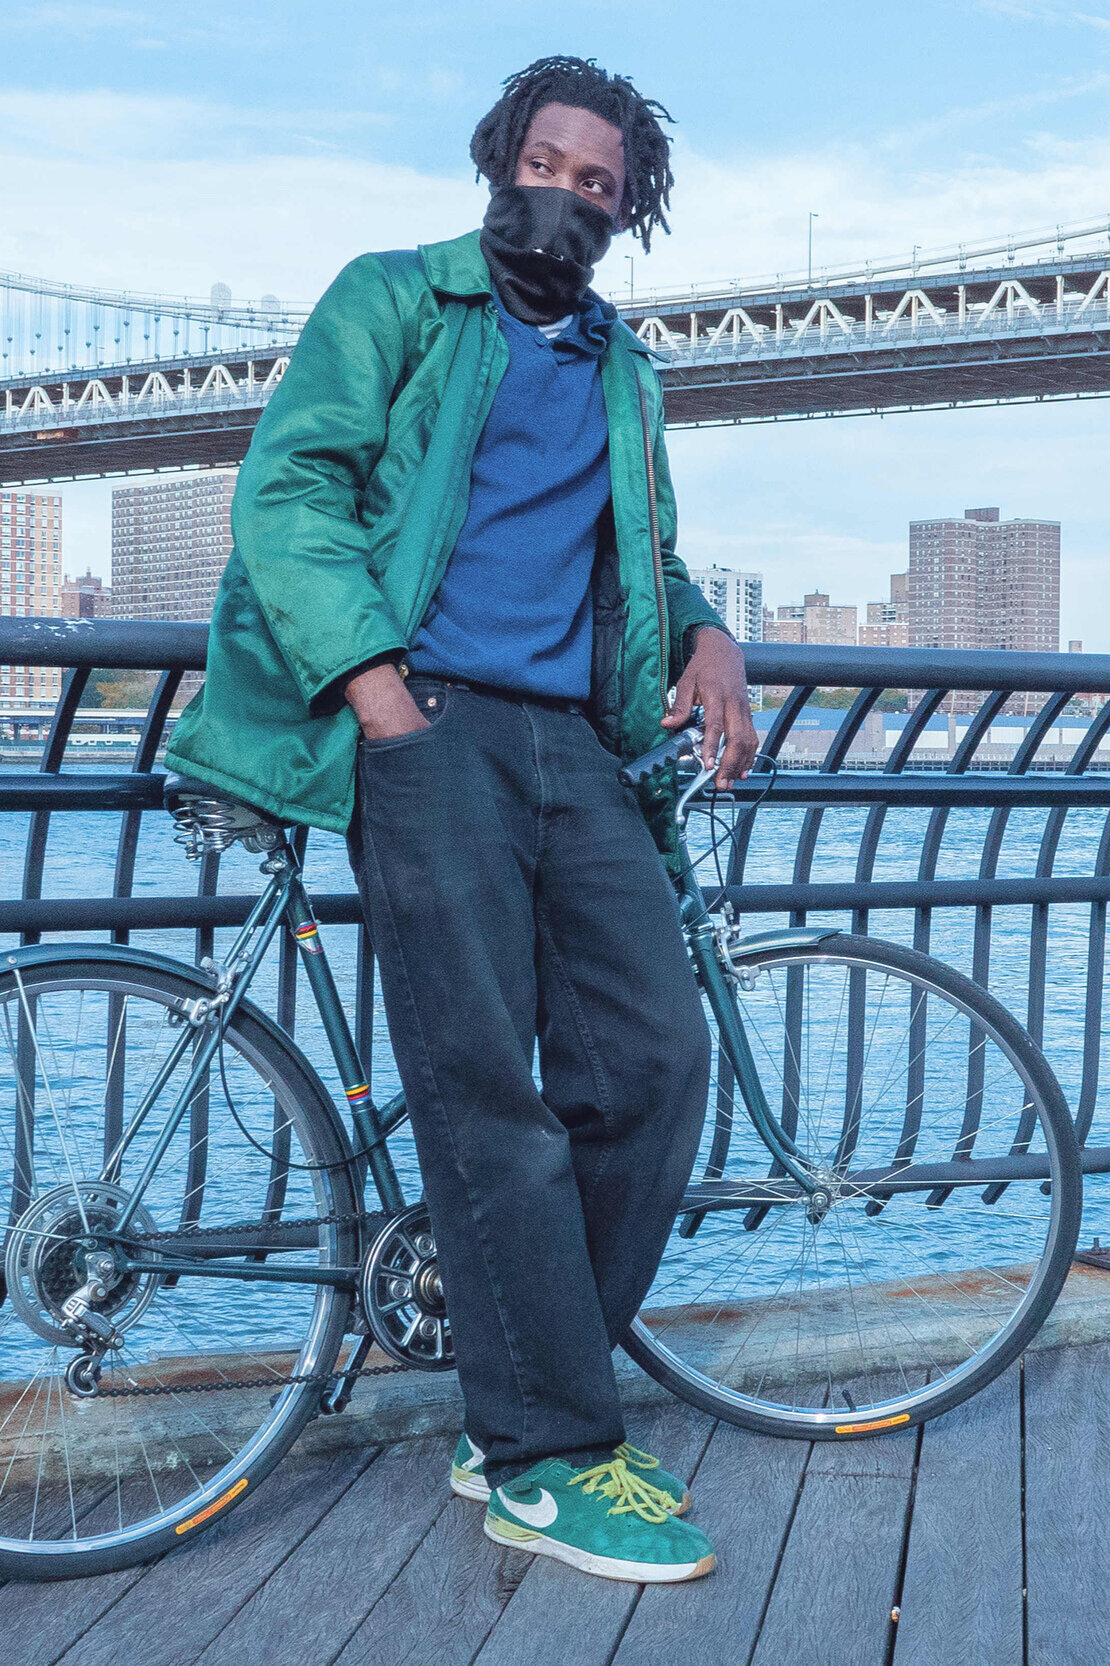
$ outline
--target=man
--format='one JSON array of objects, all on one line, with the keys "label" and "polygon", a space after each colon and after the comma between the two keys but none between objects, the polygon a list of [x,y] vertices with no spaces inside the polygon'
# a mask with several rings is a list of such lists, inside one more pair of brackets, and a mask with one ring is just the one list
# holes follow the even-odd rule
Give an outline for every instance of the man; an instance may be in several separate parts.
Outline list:
[{"label": "man", "polygon": [[[609,1577],[667,1581],[698,1576],[714,1566],[708,1540],[678,1516],[690,1502],[684,1485],[626,1442],[611,1355],[648,1292],[692,1166],[707,1102],[708,1036],[663,862],[675,854],[671,797],[658,787],[641,809],[617,769],[705,706],[705,752],[722,786],[746,773],[755,749],[740,651],[678,562],[658,379],[647,351],[587,285],[614,232],[664,229],[671,177],[663,108],[587,61],[554,57],[516,74],[475,132],[471,155],[492,191],[482,230],[456,240],[354,260],[321,300],[259,425],[241,474],[233,510],[235,545],[215,611],[206,688],[178,724],[168,762],[287,819],[348,833],[433,1221],[467,1417],[451,1477],[457,1493],[487,1501],[486,1534]],[[537,1043],[543,1091],[532,1077]]]}]

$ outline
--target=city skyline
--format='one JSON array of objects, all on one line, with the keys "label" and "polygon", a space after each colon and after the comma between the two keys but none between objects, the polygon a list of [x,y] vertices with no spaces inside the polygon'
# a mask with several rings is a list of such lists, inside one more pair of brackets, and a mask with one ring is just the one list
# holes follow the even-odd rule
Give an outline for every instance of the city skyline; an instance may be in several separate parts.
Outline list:
[{"label": "city skyline", "polygon": [[[739,639],[894,647],[923,646],[1057,651],[1059,644],[1060,522],[1018,516],[1002,523],[998,507],[909,522],[908,567],[888,574],[886,598],[854,602],[831,600],[831,591],[810,590],[799,601],[766,604],[767,575],[712,562],[701,566],[687,557],[691,577]],[[52,600],[61,616],[183,620],[209,618],[222,570],[232,546],[230,510],[237,470],[222,469],[163,475],[114,489],[110,583],[87,567],[83,579],[71,579],[69,552],[60,545],[60,496],[42,500],[57,505],[59,533],[55,553],[64,581]],[[946,559],[943,594],[929,568]],[[35,494],[17,494],[30,503]]]}]

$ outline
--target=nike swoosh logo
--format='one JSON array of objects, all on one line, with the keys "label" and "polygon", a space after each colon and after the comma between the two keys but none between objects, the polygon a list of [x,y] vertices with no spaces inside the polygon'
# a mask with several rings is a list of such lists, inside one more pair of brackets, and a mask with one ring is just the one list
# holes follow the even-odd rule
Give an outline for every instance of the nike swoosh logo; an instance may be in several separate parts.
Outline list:
[{"label": "nike swoosh logo", "polygon": [[526,1524],[540,1530],[550,1525],[556,1520],[558,1513],[557,1503],[549,1492],[541,1488],[539,1501],[530,1505],[509,1498],[503,1491],[499,1491],[499,1498],[504,1507]]}]

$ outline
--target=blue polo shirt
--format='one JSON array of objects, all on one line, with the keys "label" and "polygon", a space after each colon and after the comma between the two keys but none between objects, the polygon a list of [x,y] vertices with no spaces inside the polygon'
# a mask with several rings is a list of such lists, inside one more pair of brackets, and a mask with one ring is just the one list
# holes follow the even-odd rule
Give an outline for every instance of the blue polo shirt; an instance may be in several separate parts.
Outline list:
[{"label": "blue polo shirt", "polygon": [[587,295],[565,331],[553,339],[508,314],[494,293],[509,359],[473,457],[468,512],[443,578],[406,657],[412,669],[485,683],[521,693],[585,700],[590,694],[593,616],[591,584],[599,518],[610,497],[607,422],[599,368],[611,325],[595,296]]}]

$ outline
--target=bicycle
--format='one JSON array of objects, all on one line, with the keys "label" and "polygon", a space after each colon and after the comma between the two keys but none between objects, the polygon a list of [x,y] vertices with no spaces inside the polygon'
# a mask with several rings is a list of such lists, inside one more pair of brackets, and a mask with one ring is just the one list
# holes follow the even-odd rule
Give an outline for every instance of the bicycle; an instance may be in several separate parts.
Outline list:
[{"label": "bicycle", "polygon": [[[407,1115],[402,1095],[378,1108],[370,1094],[285,826],[197,781],[168,776],[165,799],[191,858],[239,843],[261,856],[266,885],[224,959],[196,967],[128,946],[50,943],[0,956],[4,1089],[0,1096],[0,1158],[11,1167],[0,1329],[0,1576],[74,1577],[126,1567],[188,1541],[256,1488],[316,1415],[341,1414],[364,1374],[452,1367],[450,1327],[424,1203],[405,1198],[389,1145]],[[729,908],[712,917],[696,871],[720,847],[715,796],[700,796],[712,772],[698,769],[677,803],[683,871],[676,883],[686,941],[712,1031],[714,1067],[701,1150],[656,1282],[624,1345],[642,1369],[703,1411],[768,1434],[845,1439],[913,1425],[973,1395],[1026,1348],[1059,1292],[1078,1239],[1081,1172],[1068,1106],[1039,1048],[996,1000],[962,975],[908,948],[818,927],[742,935]],[[246,994],[280,929],[292,932],[346,1098],[350,1128],[304,1053]],[[701,734],[692,726],[627,768],[624,779],[641,783],[693,755]],[[687,828],[693,807],[710,812],[708,849],[691,857]],[[366,1365],[375,1343],[386,1362]]]}]

